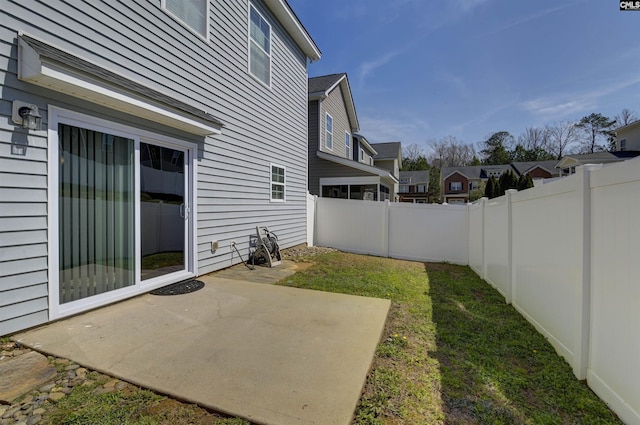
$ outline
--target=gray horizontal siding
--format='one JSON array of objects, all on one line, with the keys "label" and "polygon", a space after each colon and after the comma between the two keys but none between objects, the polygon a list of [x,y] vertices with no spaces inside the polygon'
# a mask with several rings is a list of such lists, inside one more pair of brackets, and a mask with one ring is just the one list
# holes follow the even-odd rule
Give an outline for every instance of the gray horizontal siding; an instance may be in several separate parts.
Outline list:
[{"label": "gray horizontal siding", "polygon": [[[352,134],[351,126],[346,109],[344,95],[341,86],[337,86],[329,95],[329,96],[320,102],[320,108],[321,118],[320,122],[321,128],[321,149],[319,150],[341,157],[345,157],[345,132]],[[326,118],[327,113],[331,115],[333,119],[333,148],[330,150],[326,148],[326,136],[325,132]]]},{"label": "gray horizontal siding", "polygon": [[[47,242],[47,146],[46,131],[27,133],[16,129],[10,119],[12,100],[17,99],[37,104],[46,123],[47,106],[51,104],[199,143],[197,187],[198,200],[197,245],[200,274],[231,265],[231,253],[226,242],[237,239],[241,248],[257,225],[266,225],[278,234],[283,248],[306,242],[307,142],[307,58],[260,1],[256,0],[255,5],[272,26],[272,83],[269,89],[248,74],[247,16],[248,2],[233,0],[210,1],[209,44],[196,36],[160,8],[160,1],[139,0],[123,2],[97,1],[55,1],[27,3],[3,1],[0,25],[0,88],[3,94],[0,104],[0,250],[0,291],[11,291],[12,306],[21,306],[7,314],[9,306],[0,306],[0,334],[36,324],[46,321],[46,253],[42,252]],[[16,37],[18,30],[42,39],[79,57],[211,113],[226,124],[222,135],[201,140],[143,120],[18,80]],[[283,166],[287,169],[287,203],[270,203],[270,162]],[[223,248],[212,254],[209,248],[212,240],[219,240]]]}]

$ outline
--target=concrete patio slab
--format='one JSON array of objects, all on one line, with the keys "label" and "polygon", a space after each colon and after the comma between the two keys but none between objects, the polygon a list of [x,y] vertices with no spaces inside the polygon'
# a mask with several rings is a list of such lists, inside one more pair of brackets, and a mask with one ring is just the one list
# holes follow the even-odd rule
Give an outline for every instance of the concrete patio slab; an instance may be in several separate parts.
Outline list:
[{"label": "concrete patio slab", "polygon": [[84,366],[186,401],[261,424],[349,424],[360,396],[362,388],[383,329],[390,301],[268,285],[221,278],[214,274],[200,277],[206,284],[203,290],[188,294],[173,296],[142,296],[15,335],[13,339],[42,352],[70,359]]}]

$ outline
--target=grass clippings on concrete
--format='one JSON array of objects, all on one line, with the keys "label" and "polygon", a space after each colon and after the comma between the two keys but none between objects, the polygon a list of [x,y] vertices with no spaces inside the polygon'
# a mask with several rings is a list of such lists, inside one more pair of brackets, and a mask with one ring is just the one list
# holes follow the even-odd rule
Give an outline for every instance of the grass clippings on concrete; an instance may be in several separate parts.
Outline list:
[{"label": "grass clippings on concrete", "polygon": [[383,338],[380,343],[355,416],[354,424],[617,424],[622,423],[586,385],[575,378],[570,367],[532,326],[492,288],[467,267],[448,264],[419,263],[336,252],[313,257],[315,265],[284,280],[281,284],[311,289],[391,299],[392,303]]}]

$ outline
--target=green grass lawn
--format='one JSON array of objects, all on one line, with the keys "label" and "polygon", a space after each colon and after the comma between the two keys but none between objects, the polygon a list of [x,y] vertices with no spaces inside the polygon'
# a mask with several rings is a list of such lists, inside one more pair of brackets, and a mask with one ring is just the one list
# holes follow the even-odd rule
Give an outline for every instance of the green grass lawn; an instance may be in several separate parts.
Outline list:
[{"label": "green grass lawn", "polygon": [[313,266],[284,280],[281,284],[295,287],[390,299],[392,303],[382,341],[378,346],[375,359],[356,413],[354,424],[617,424],[622,423],[586,385],[575,378],[570,367],[541,335],[493,289],[467,267],[445,264],[419,263],[335,252],[313,257]]}]

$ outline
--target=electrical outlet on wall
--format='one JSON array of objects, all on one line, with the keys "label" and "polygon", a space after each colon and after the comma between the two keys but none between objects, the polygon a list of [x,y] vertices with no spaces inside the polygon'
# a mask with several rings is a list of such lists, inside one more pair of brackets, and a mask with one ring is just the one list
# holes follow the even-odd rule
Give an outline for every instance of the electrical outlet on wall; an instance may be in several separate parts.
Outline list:
[{"label": "electrical outlet on wall", "polygon": [[211,252],[214,253],[218,250],[219,246],[219,244],[217,240],[215,240],[211,242]]},{"label": "electrical outlet on wall", "polygon": [[232,249],[236,248],[236,242],[237,241],[233,240],[231,241],[230,242],[230,249],[234,250]]}]

